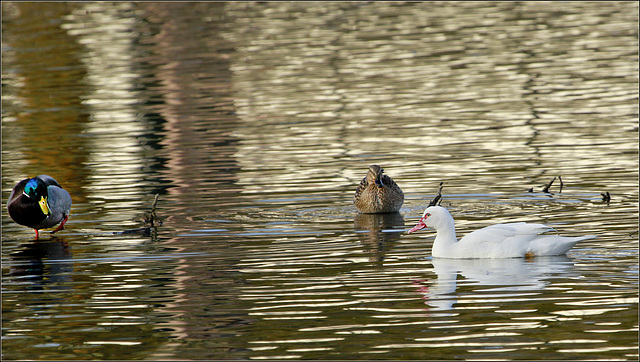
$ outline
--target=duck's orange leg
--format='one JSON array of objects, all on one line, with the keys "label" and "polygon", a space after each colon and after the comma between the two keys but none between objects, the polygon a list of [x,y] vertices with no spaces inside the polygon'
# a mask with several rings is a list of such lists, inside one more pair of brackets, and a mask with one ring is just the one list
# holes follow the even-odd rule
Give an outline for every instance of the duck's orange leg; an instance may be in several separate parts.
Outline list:
[{"label": "duck's orange leg", "polygon": [[56,229],[51,232],[52,234],[60,230],[64,229],[65,224],[67,221],[69,217],[69,215],[66,215],[64,219],[63,219],[61,223]]}]

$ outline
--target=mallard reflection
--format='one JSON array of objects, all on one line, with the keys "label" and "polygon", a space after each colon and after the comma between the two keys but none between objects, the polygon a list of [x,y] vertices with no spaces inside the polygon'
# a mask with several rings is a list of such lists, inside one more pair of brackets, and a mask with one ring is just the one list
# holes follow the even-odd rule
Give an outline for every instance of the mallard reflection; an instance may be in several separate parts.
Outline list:
[{"label": "mallard reflection", "polygon": [[21,245],[20,249],[10,255],[12,265],[10,268],[12,276],[29,277],[32,282],[37,282],[32,286],[37,289],[44,286],[46,284],[69,281],[73,273],[73,264],[65,260],[72,258],[69,246],[62,238],[55,237],[46,241],[40,240],[30,241]]}]

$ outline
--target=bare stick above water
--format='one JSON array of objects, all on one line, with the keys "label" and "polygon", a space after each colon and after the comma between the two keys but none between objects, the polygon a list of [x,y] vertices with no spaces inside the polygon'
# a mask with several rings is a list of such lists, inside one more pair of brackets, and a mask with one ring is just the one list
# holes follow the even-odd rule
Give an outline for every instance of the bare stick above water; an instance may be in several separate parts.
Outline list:
[{"label": "bare stick above water", "polygon": [[158,220],[157,216],[155,212],[157,203],[159,199],[159,194],[156,194],[154,200],[152,204],[151,217],[150,221],[151,225],[152,226],[156,226],[155,222]]},{"label": "bare stick above water", "polygon": [[549,193],[549,189],[552,185],[556,179],[558,177],[554,177],[549,183],[550,184],[546,185],[542,191],[542,192],[547,193]]},{"label": "bare stick above water", "polygon": [[442,194],[441,194],[443,187],[444,182],[440,182],[439,186],[438,193],[434,199],[430,202],[429,206],[434,206],[439,205],[439,202],[441,202]]},{"label": "bare stick above water", "polygon": [[145,227],[133,229],[126,230],[119,232],[115,232],[112,234],[134,234],[151,235],[152,227],[155,232],[156,226],[162,225],[162,219],[158,217],[156,213],[156,209],[159,198],[159,194],[156,194],[153,201],[151,211],[149,214],[145,213],[142,218],[142,220],[145,224],[150,225]]},{"label": "bare stick above water", "polygon": [[560,184],[560,189],[559,191],[561,194],[564,184],[560,175],[558,177]]}]

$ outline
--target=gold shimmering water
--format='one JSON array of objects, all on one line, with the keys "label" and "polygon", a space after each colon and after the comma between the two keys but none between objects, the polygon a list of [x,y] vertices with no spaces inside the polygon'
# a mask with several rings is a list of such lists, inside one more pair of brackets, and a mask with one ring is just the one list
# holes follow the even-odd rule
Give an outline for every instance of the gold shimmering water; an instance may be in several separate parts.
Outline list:
[{"label": "gold shimmering water", "polygon": [[[398,360],[503,359],[638,360],[638,71],[637,2],[359,2],[41,3],[3,2],[2,193],[3,205],[16,181],[42,173],[53,175],[73,196],[72,214],[65,230],[34,243],[32,231],[15,224],[2,210],[2,359],[273,359],[394,359]],[[443,203],[455,218],[459,236],[493,223],[521,221],[546,223],[568,236],[595,234],[562,257],[503,260],[448,261],[429,257],[434,231],[407,235],[443,180]],[[371,163],[379,164],[403,189],[406,200],[398,215],[358,215],[352,203],[353,193]],[[157,193],[162,224],[150,235],[112,233],[140,227]],[[541,190],[555,176],[563,176],[562,192],[557,181],[546,194]]]}]

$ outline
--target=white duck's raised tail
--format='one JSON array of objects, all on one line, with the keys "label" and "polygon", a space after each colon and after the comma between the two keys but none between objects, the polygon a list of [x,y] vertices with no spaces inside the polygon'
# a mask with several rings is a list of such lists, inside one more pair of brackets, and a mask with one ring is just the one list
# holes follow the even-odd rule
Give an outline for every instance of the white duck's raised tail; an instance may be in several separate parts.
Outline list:
[{"label": "white duck's raised tail", "polygon": [[432,227],[438,232],[432,248],[432,257],[461,259],[500,258],[515,258],[541,256],[563,255],[580,241],[597,237],[595,236],[567,237],[552,234],[540,235],[546,232],[556,231],[552,228],[541,224],[525,223],[510,223],[493,225],[470,233],[458,241],[456,235],[454,221],[448,210],[433,203],[426,209],[418,224],[409,230],[409,234],[427,227]]}]

